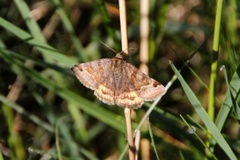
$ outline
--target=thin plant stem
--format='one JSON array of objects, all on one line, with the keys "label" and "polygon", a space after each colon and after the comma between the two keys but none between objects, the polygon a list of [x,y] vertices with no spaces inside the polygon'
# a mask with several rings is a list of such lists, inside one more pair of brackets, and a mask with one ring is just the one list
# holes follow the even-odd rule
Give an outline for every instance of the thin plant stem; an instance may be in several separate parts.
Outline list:
[{"label": "thin plant stem", "polygon": [[122,51],[123,49],[128,56],[128,41],[127,26],[126,21],[127,23],[126,16],[126,4],[125,0],[119,0],[119,7],[120,17],[120,21],[121,37],[121,41]]},{"label": "thin plant stem", "polygon": [[161,160],[160,159],[158,155],[157,149],[156,148],[155,141],[153,135],[152,128],[151,130],[151,125],[152,124],[148,123],[148,127],[149,133],[151,139],[151,143],[153,147],[157,160]]},{"label": "thin plant stem", "polygon": [[[119,4],[120,18],[121,38],[121,39],[122,50],[125,50],[125,52],[128,56],[128,40],[127,35],[126,12],[126,5],[125,0],[119,0]],[[131,116],[131,109],[127,108],[126,107],[124,111],[125,115],[127,131],[127,136],[129,148],[129,160],[134,160],[135,154],[135,149],[133,137],[132,131]]]},{"label": "thin plant stem", "polygon": [[144,72],[144,73],[148,75],[149,69],[147,64],[149,60],[148,52],[149,54],[149,3],[151,2],[144,0],[140,0],[140,13],[141,17],[140,22],[140,52],[139,50],[141,64],[140,66],[140,70]]},{"label": "thin plant stem", "polygon": [[[140,58],[140,63],[141,61],[140,70],[147,74],[148,76],[149,72],[148,64],[149,60],[149,7],[150,1],[142,0],[140,0],[140,52],[139,50]],[[141,143],[144,143],[144,149],[142,149],[142,155],[144,154],[148,156],[146,157],[143,156],[145,160],[145,158],[149,158],[148,155],[150,155],[150,147],[145,147],[151,145],[147,145],[145,144],[150,144],[150,141],[146,138],[141,140]],[[136,137],[141,135],[136,134],[135,140],[136,141],[136,139],[140,139],[140,137]],[[137,147],[139,148],[139,145],[136,145],[136,142],[135,142],[136,150],[137,152]],[[149,123],[148,119],[147,121],[146,119],[145,123]],[[140,130],[136,130],[135,133],[138,133],[139,131]],[[146,129],[147,131],[147,128]],[[136,160],[136,157],[135,158]]]},{"label": "thin plant stem", "polygon": [[135,160],[138,160],[139,147],[140,145],[139,146],[140,142],[140,139],[141,135],[140,130],[136,130],[135,132],[135,136],[136,135],[134,140],[135,146]]},{"label": "thin plant stem", "polygon": [[[211,70],[210,79],[209,93],[208,110],[208,114],[211,119],[214,120],[215,114],[215,106],[216,88],[217,71],[218,65],[218,58],[219,44],[220,30],[221,22],[222,10],[223,0],[219,0],[218,2],[217,0],[217,6],[215,22],[214,35],[213,43],[212,58]],[[210,133],[208,136],[208,139],[211,139]],[[207,143],[209,143],[208,141]]]},{"label": "thin plant stem", "polygon": [[217,8],[215,22],[214,34],[213,45],[212,61],[211,68],[210,82],[209,93],[209,97],[208,109],[208,113],[211,119],[214,119],[214,113],[215,97],[216,91],[215,93],[216,87],[217,70],[218,64],[218,56],[219,46],[220,28],[221,24],[222,6],[223,0],[219,0],[218,2],[217,0]]},{"label": "thin plant stem", "polygon": [[126,122],[127,135],[128,143],[129,149],[128,147],[129,156],[129,160],[134,160],[135,158],[134,159],[135,155],[135,149],[133,137],[132,131],[131,118],[131,109],[127,108],[124,109],[124,110]]}]

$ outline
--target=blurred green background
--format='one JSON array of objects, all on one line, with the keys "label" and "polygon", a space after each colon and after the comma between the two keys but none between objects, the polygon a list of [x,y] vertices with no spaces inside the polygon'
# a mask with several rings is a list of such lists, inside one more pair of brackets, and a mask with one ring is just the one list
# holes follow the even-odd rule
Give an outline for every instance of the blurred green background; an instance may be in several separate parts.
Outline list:
[{"label": "blurred green background", "polygon": [[[55,0],[31,0],[25,1],[15,0],[11,1],[1,0],[0,5],[0,136],[0,159],[73,159],[129,159],[124,149],[127,143],[124,114],[122,108],[115,106],[109,106],[97,100],[92,91],[83,86],[72,73],[70,69],[73,65],[98,59],[115,57],[115,53],[100,42],[119,52],[121,51],[120,26],[119,18],[118,1],[108,0],[67,0],[63,1]],[[138,159],[240,159],[239,123],[240,117],[239,102],[240,80],[239,56],[240,4],[238,0],[226,1],[222,5],[217,5],[217,1],[183,0],[174,1],[150,0],[149,24],[149,75],[164,85],[171,81],[172,85],[150,115],[148,123],[141,128],[141,145]],[[139,12],[140,5],[139,1],[129,0],[126,3],[129,47],[134,49],[127,61],[137,67],[142,63],[139,58],[140,31],[139,26],[141,16]],[[151,104],[146,102],[140,109],[134,110],[132,118],[134,128],[136,127]],[[170,81],[176,73],[168,62],[172,61],[177,70],[185,66],[177,77],[181,80]],[[211,89],[210,77],[216,74],[214,95],[210,94]],[[208,109],[210,99],[214,101],[213,115]],[[210,70],[214,62],[218,63],[216,71]],[[222,22],[215,26],[219,15]],[[219,51],[214,49],[214,44],[219,45]],[[205,119],[204,109],[210,116]],[[222,14],[216,13],[217,9],[222,9]],[[213,133],[215,126],[219,131]],[[216,27],[221,28],[218,33]],[[231,149],[233,154],[227,151]],[[219,41],[215,39],[219,36]]]}]

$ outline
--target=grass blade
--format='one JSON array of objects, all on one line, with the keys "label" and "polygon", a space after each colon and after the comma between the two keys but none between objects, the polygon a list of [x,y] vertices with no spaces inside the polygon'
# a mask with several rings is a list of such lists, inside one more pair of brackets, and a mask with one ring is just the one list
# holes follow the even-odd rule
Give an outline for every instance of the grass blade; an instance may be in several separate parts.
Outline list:
[{"label": "grass blade", "polygon": [[213,136],[219,145],[228,156],[229,158],[233,160],[237,160],[237,159],[232,150],[225,140],[216,126],[209,117],[207,113],[191,89],[185,81],[181,75],[172,63],[170,64],[173,70],[181,84],[184,91],[190,102],[201,119]]}]

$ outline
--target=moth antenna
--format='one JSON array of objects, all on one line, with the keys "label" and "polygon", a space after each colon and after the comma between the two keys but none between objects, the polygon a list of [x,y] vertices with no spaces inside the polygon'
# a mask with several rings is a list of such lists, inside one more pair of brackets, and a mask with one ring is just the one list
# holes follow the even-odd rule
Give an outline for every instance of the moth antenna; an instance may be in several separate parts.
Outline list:
[{"label": "moth antenna", "polygon": [[101,40],[100,43],[104,45],[106,47],[112,51],[117,54],[119,52],[117,52],[109,46],[103,42]]},{"label": "moth antenna", "polygon": [[116,57],[120,58],[121,59],[127,59],[127,57],[129,57],[128,53],[127,55],[125,51],[128,50],[130,53],[131,50],[135,50],[136,49],[132,47],[130,48],[125,49],[120,52],[115,51],[115,50],[110,47],[105,43],[101,41],[99,42],[109,49],[115,53],[116,53]]}]

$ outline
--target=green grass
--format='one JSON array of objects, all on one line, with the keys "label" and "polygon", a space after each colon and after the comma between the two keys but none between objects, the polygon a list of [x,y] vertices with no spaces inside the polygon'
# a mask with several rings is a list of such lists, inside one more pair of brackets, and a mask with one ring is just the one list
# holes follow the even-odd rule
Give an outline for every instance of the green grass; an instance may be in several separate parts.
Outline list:
[{"label": "green grass", "polygon": [[[92,91],[84,87],[71,72],[70,68],[80,62],[85,62],[101,58],[114,57],[115,53],[100,43],[103,42],[115,50],[120,51],[121,45],[119,23],[119,17],[113,8],[117,9],[119,3],[110,1],[77,1],[73,4],[56,0],[44,2],[37,6],[37,1],[16,1],[10,2],[1,1],[3,8],[0,12],[0,108],[0,140],[1,150],[0,159],[39,159],[44,156],[48,156],[52,159],[104,159],[110,156],[121,159],[127,159],[126,144],[127,146],[125,123],[123,109],[119,107],[106,105],[97,100]],[[179,2],[151,1],[150,7],[149,68],[149,75],[165,85],[168,83],[170,87],[166,94],[156,106],[147,112],[151,104],[147,103],[141,108],[134,111],[132,120],[134,128],[145,127],[141,131],[141,138],[148,139],[152,146],[150,150],[142,148],[139,155],[141,160],[143,153],[149,151],[152,159],[240,159],[239,127],[240,113],[239,102],[240,80],[239,52],[240,48],[238,20],[239,14],[238,9],[239,1],[232,1],[221,6],[222,1],[214,2],[202,1],[197,4]],[[129,41],[138,51],[139,39],[139,6],[138,1],[127,1],[127,8]],[[42,5],[48,11],[37,21],[31,16],[33,9],[41,9]],[[129,62],[138,67],[139,63],[138,52],[130,54]],[[45,38],[46,25],[54,28],[50,37]],[[144,126],[143,120],[146,113],[150,113],[148,126]],[[59,17],[55,27],[50,20],[55,16]],[[19,85],[13,86],[17,81]],[[189,132],[194,129],[194,133]]]}]

